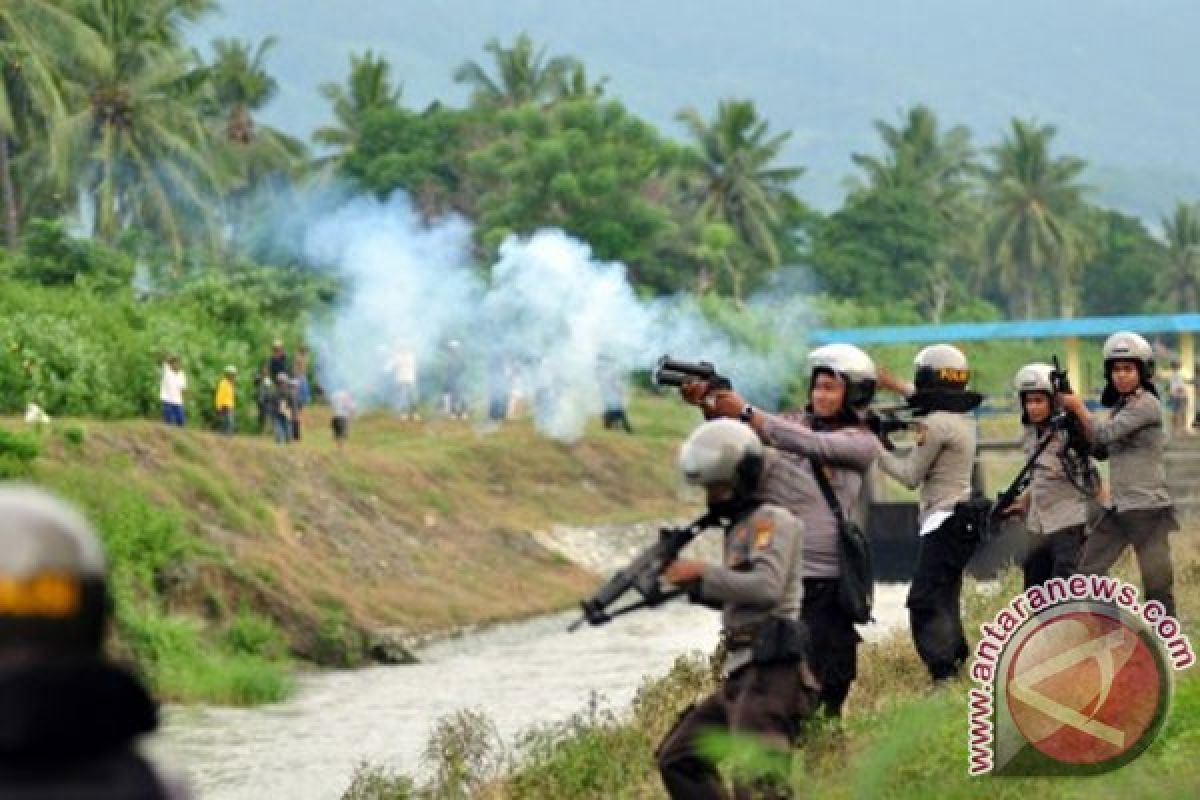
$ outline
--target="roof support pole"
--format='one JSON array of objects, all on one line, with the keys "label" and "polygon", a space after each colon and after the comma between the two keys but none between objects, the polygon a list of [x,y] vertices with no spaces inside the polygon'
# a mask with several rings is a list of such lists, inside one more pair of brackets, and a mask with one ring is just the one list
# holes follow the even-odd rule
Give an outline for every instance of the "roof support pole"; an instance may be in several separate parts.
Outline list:
[{"label": "roof support pole", "polygon": [[1080,347],[1080,339],[1076,336],[1070,336],[1065,339],[1066,353],[1066,367],[1071,380],[1077,392],[1086,399],[1089,395],[1090,388],[1084,384],[1085,377],[1081,368]]},{"label": "roof support pole", "polygon": [[[1195,358],[1194,339],[1193,333],[1189,331],[1180,333],[1179,341],[1180,345],[1180,370],[1185,381],[1190,382],[1195,378],[1194,369]],[[1194,385],[1188,390],[1187,411],[1187,428],[1191,430],[1196,411],[1196,393]]]}]

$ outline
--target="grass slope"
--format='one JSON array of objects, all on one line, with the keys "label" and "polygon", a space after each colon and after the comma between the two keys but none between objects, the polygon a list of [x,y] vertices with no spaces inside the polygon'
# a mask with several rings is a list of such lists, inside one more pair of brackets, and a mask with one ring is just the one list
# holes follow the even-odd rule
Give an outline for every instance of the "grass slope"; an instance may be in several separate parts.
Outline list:
[{"label": "grass slope", "polygon": [[630,409],[637,437],[591,428],[580,442],[569,446],[541,437],[523,420],[487,432],[462,422],[405,423],[385,414],[370,415],[356,422],[349,446],[339,452],[330,441],[327,411],[310,409],[303,442],[282,448],[261,437],[224,438],[202,430],[173,430],[149,421],[107,423],[56,420],[53,428],[30,434],[15,420],[0,426],[0,464],[4,476],[35,481],[71,498],[97,523],[109,551],[117,610],[117,648],[146,671],[161,698],[244,703],[276,699],[288,691],[287,653],[322,664],[353,665],[365,658],[368,630],[389,626],[416,635],[541,613],[569,606],[590,588],[593,577],[537,545],[527,532],[553,524],[631,521],[678,513],[683,506],[674,476],[673,452],[695,418],[674,399],[643,396]]}]

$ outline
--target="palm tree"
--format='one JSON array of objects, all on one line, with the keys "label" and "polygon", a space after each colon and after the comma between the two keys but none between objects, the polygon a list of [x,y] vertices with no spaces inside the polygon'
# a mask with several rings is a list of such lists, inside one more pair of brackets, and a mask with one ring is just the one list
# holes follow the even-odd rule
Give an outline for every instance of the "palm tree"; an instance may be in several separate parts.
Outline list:
[{"label": "palm tree", "polygon": [[[803,168],[773,166],[791,132],[769,135],[767,121],[760,118],[752,101],[727,100],[721,101],[711,124],[692,108],[681,111],[678,116],[688,130],[697,148],[690,173],[685,179],[700,227],[715,223],[727,225],[735,232],[739,243],[750,258],[774,267],[780,264],[778,238],[788,204],[796,202],[789,187],[803,174]],[[743,272],[750,268],[749,259],[740,266]]]},{"label": "palm tree", "polygon": [[1001,284],[1010,295],[1010,312],[1015,311],[1019,296],[1026,318],[1032,318],[1036,309],[1035,288],[1041,276],[1050,273],[1057,277],[1061,314],[1068,317],[1073,314],[1074,276],[1085,246],[1080,216],[1084,208],[1086,187],[1077,182],[1087,162],[1072,156],[1050,157],[1050,143],[1057,131],[1054,127],[1013,119],[1011,133],[1000,145],[989,149],[993,164],[983,170],[987,186],[990,219],[986,241],[988,255],[1001,270]]},{"label": "palm tree", "polygon": [[111,242],[125,226],[136,225],[158,230],[179,260],[182,256],[185,228],[198,227],[201,232],[216,235],[216,223],[210,207],[224,179],[212,155],[213,142],[202,113],[208,99],[205,73],[182,47],[181,27],[194,14],[207,7],[207,0],[86,0],[79,7],[79,17],[99,35],[109,56],[101,66],[74,76],[78,85],[77,108],[54,132],[55,147],[64,155],[55,169],[61,191],[82,191],[92,198],[96,211],[96,235]]},{"label": "palm tree", "polygon": [[865,173],[865,182],[852,183],[852,196],[860,198],[871,192],[912,192],[926,201],[942,225],[933,262],[927,265],[926,283],[919,295],[933,322],[939,321],[949,301],[951,291],[962,283],[978,262],[973,253],[977,239],[972,217],[978,212],[972,198],[970,177],[975,170],[969,130],[961,125],[942,132],[933,111],[925,105],[917,105],[902,113],[899,127],[879,119],[873,123],[885,147],[882,156],[852,154],[852,160]]},{"label": "palm tree", "polygon": [[94,65],[103,54],[98,39],[72,14],[66,4],[57,0],[11,0],[0,4],[0,190],[3,196],[5,241],[10,250],[16,246],[19,233],[19,211],[11,161],[14,149],[37,135],[44,135],[46,128],[65,116],[66,110],[61,89],[60,65],[67,54],[85,64]]},{"label": "palm tree", "polygon": [[868,187],[877,189],[901,187],[914,188],[924,192],[949,221],[961,211],[961,200],[967,188],[967,179],[972,169],[972,153],[969,130],[963,126],[956,126],[944,132],[939,132],[936,114],[925,105],[916,105],[902,116],[902,127],[897,127],[878,119],[873,123],[885,146],[885,154],[881,157],[854,153],[851,160],[866,173]]},{"label": "palm tree", "polygon": [[268,36],[255,47],[249,42],[236,39],[219,38],[213,41],[214,60],[208,72],[208,78],[212,85],[216,103],[225,116],[225,137],[231,144],[249,145],[255,137],[255,128],[251,113],[264,107],[278,92],[278,83],[265,69],[265,57],[268,51],[278,43],[276,37]]},{"label": "palm tree", "polygon": [[249,212],[249,203],[258,187],[271,187],[271,177],[297,174],[306,161],[306,149],[303,142],[271,127],[257,125],[252,115],[267,105],[278,91],[278,84],[265,67],[265,56],[278,40],[268,36],[257,45],[242,40],[219,38],[213,42],[214,61],[207,69],[207,78],[212,90],[212,107],[209,112],[217,137],[223,141],[232,171],[236,175],[225,197],[225,216],[230,242],[236,242],[242,222]]},{"label": "palm tree", "polygon": [[1159,273],[1161,293],[1180,311],[1195,312],[1200,304],[1200,204],[1189,204],[1178,202],[1172,216],[1162,218],[1162,225],[1166,246],[1165,268]]},{"label": "palm tree", "polygon": [[320,88],[321,95],[332,103],[336,124],[320,128],[312,135],[316,142],[336,150],[325,162],[340,163],[353,153],[359,142],[366,116],[369,112],[380,109],[397,109],[400,104],[402,86],[393,86],[390,78],[391,64],[385,59],[369,50],[360,56],[353,53],[350,58],[350,74],[346,86],[330,83],[323,84]]},{"label": "palm tree", "polygon": [[558,56],[547,59],[545,48],[537,49],[528,34],[522,32],[510,47],[505,47],[495,38],[488,40],[483,49],[492,56],[495,68],[495,77],[490,76],[484,67],[473,61],[464,62],[453,73],[454,82],[466,84],[472,89],[471,103],[476,106],[488,108],[521,106],[528,103],[541,104],[553,102],[570,91],[581,76],[586,80],[579,61],[569,56]]}]

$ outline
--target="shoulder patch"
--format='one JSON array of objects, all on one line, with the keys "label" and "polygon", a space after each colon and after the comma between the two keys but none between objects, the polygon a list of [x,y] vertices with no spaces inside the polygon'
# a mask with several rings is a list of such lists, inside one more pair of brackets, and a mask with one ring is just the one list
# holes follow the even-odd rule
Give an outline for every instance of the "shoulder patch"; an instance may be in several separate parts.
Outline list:
[{"label": "shoulder patch", "polygon": [[754,521],[754,550],[761,550],[766,549],[770,544],[774,535],[775,529],[775,522],[773,517],[765,516]]},{"label": "shoulder patch", "polygon": [[918,425],[916,429],[915,438],[915,442],[917,446],[922,446],[926,443],[928,435],[928,427],[924,425]]}]

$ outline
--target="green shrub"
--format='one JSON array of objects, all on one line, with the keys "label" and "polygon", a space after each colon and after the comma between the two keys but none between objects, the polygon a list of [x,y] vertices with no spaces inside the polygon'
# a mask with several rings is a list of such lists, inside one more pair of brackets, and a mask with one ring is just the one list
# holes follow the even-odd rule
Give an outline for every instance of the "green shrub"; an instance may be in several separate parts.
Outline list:
[{"label": "green shrub", "polygon": [[19,461],[27,463],[36,459],[40,453],[40,446],[38,440],[30,435],[11,431],[0,427],[0,455],[9,455]]},{"label": "green shrub", "polygon": [[356,767],[351,784],[341,796],[341,800],[411,800],[419,796],[411,778],[380,766],[361,763]]},{"label": "green shrub", "polygon": [[313,654],[314,661],[323,666],[350,667],[361,665],[364,661],[367,649],[364,634],[349,621],[345,610],[339,607],[327,607],[322,609],[320,622]]},{"label": "green shrub", "polygon": [[481,788],[499,777],[507,762],[503,741],[493,721],[480,710],[463,709],[439,719],[427,743],[423,756],[425,762],[433,772],[432,792],[434,796],[451,800],[464,800],[477,796]]},{"label": "green shrub", "polygon": [[17,433],[0,427],[0,480],[24,479],[30,477],[32,464],[40,453],[40,446],[38,440],[29,434]]},{"label": "green shrub", "polygon": [[156,695],[163,699],[210,702],[235,705],[252,705],[283,700],[291,692],[292,681],[287,664],[247,653],[231,652],[211,645],[206,638],[203,624],[200,620],[184,616],[163,614],[153,609],[148,602],[132,607],[126,606],[119,615],[118,622],[124,639]]},{"label": "green shrub", "polygon": [[61,431],[61,436],[66,443],[77,448],[82,447],[86,440],[86,430],[82,425],[74,424],[68,426]]},{"label": "green shrub", "polygon": [[239,654],[259,656],[274,660],[286,658],[288,649],[286,640],[282,633],[270,619],[242,607],[225,630],[224,642],[230,651]]}]

